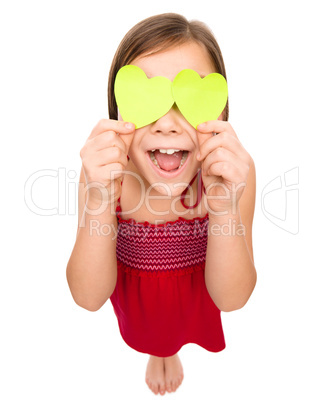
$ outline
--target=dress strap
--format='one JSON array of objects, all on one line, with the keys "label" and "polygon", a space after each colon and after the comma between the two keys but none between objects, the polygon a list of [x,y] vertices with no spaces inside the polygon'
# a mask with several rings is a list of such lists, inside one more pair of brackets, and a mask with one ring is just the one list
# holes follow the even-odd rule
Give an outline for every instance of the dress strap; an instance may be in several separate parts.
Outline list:
[{"label": "dress strap", "polygon": [[[182,193],[180,199],[181,202],[184,208],[188,209],[192,209],[196,208],[198,204],[199,204],[202,197],[202,192],[204,191],[205,195],[206,194],[204,185],[202,179],[201,169],[199,169],[186,188]],[[198,181],[197,198],[196,203],[192,206],[186,206],[184,203],[185,197],[188,190],[192,185],[192,184],[197,176],[198,177]]]}]

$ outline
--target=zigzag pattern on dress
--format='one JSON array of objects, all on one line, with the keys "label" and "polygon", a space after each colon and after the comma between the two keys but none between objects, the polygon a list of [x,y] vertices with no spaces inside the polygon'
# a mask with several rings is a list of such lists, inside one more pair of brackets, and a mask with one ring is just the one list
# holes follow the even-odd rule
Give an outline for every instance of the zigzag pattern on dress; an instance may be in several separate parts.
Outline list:
[{"label": "zigzag pattern on dress", "polygon": [[154,225],[147,222],[138,223],[132,219],[126,220],[120,218],[119,213],[121,208],[117,208],[118,226],[117,247],[116,254],[117,252],[118,267],[123,269],[128,272],[140,275],[143,273],[169,273],[181,275],[196,270],[204,269],[206,255],[208,232],[208,214],[203,218],[198,217],[188,220],[181,217],[176,222],[167,222],[161,225]]}]

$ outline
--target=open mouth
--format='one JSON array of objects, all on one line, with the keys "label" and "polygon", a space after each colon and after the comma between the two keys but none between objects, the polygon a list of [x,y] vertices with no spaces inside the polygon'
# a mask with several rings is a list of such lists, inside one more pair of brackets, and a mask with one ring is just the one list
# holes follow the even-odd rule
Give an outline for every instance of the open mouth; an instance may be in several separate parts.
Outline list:
[{"label": "open mouth", "polygon": [[155,166],[159,169],[169,173],[174,172],[180,169],[185,163],[188,157],[189,152],[185,150],[173,149],[153,149],[148,152],[151,160]]}]

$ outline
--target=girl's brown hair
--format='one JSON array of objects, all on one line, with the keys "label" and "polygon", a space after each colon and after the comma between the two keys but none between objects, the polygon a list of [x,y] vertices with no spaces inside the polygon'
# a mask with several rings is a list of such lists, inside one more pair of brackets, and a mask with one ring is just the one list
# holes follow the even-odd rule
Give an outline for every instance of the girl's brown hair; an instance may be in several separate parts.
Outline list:
[{"label": "girl's brown hair", "polygon": [[[116,52],[111,65],[108,83],[108,97],[109,115],[110,119],[118,120],[118,113],[114,90],[114,84],[116,75],[119,69],[125,65],[129,64],[136,58],[140,56],[156,53],[172,46],[178,45],[192,41],[204,45],[210,56],[214,64],[215,70],[226,78],[226,73],[222,54],[219,46],[212,32],[204,23],[195,20],[189,21],[181,15],[173,13],[165,13],[150,17],[138,23],[131,29],[130,29],[121,42]],[[223,115],[223,120],[228,120],[229,112],[229,104],[227,102]]]}]

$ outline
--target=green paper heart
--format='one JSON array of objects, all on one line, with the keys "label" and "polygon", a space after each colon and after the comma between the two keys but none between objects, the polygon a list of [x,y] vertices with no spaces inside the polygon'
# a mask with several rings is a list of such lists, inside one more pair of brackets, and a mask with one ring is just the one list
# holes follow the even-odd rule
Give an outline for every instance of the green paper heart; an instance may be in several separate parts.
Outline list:
[{"label": "green paper heart", "polygon": [[210,74],[202,79],[195,70],[186,69],[178,73],[173,82],[172,88],[173,96],[179,109],[184,116],[193,127],[196,128],[198,124],[211,120],[216,120],[222,112],[226,104],[228,96],[227,82],[221,74],[215,73]]},{"label": "green paper heart", "polygon": [[128,65],[123,67],[118,71],[115,82],[115,95],[118,108],[123,120],[131,122],[135,124],[136,128],[142,127],[152,123],[166,114],[171,108],[174,102],[171,88],[172,82],[165,77],[154,77],[149,80],[143,70],[136,66],[132,65]]}]

